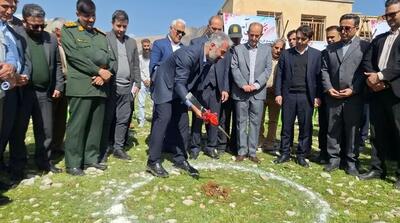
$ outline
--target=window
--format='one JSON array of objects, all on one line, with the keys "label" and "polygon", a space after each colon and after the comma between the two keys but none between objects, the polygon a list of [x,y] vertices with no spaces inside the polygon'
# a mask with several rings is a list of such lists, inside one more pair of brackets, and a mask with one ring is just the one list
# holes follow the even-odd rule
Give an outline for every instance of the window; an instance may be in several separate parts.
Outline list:
[{"label": "window", "polygon": [[276,27],[277,35],[279,38],[282,34],[282,29],[283,23],[282,12],[277,12],[261,11],[257,11],[257,15],[260,16],[270,17],[274,17],[276,21]]},{"label": "window", "polygon": [[313,29],[314,33],[313,41],[324,41],[325,29],[325,24],[326,18],[325,16],[307,15],[302,15],[301,20],[301,25],[308,25]]}]

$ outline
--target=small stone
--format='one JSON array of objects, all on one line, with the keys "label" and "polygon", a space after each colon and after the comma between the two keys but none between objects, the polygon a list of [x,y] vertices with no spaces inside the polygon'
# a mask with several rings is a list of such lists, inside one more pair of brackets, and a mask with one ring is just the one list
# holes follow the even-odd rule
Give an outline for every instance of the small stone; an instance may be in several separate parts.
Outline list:
[{"label": "small stone", "polygon": [[42,185],[45,186],[49,186],[53,183],[51,179],[47,177],[43,178],[43,180],[41,182]]},{"label": "small stone", "polygon": [[59,216],[59,212],[58,211],[54,211],[51,213],[55,216]]},{"label": "small stone", "polygon": [[177,223],[177,220],[175,219],[169,219],[164,222],[166,223]]},{"label": "small stone", "polygon": [[20,184],[20,185],[27,186],[32,186],[34,184],[35,180],[35,178],[33,177],[31,178],[22,180]]},{"label": "small stone", "polygon": [[268,181],[269,179],[267,175],[265,174],[260,174],[261,179],[265,180],[263,181]]},{"label": "small stone", "polygon": [[329,188],[325,190],[331,195],[334,195],[334,193],[332,189]]},{"label": "small stone", "polygon": [[96,213],[92,213],[91,215],[93,218],[97,217],[102,213],[98,212],[94,212]]},{"label": "small stone", "polygon": [[331,178],[331,175],[330,174],[325,172],[321,172],[320,176],[321,174],[321,177],[326,178]]},{"label": "small stone", "polygon": [[40,212],[34,211],[36,212],[32,212],[33,215],[40,215]]},{"label": "small stone", "polygon": [[201,209],[205,209],[207,207],[202,203],[201,202],[200,207]]},{"label": "small stone", "polygon": [[39,218],[37,217],[32,221],[36,222],[40,222],[43,221]]},{"label": "small stone", "polygon": [[209,199],[208,204],[213,204],[214,202],[214,200],[210,200]]},{"label": "small stone", "polygon": [[32,217],[30,216],[24,216],[23,219],[24,221],[28,221],[32,219]]},{"label": "small stone", "polygon": [[94,223],[102,223],[102,219],[97,219],[99,220],[94,221]]},{"label": "small stone", "polygon": [[34,208],[36,208],[40,206],[39,204],[35,204],[31,206]]},{"label": "small stone", "polygon": [[150,193],[149,191],[145,191],[140,193],[144,196],[151,194]]},{"label": "small stone", "polygon": [[286,213],[289,217],[293,217],[292,216],[296,215],[296,212],[292,211],[286,211]]},{"label": "small stone", "polygon": [[41,190],[47,190],[51,188],[51,186],[49,185],[42,185],[38,188]]},{"label": "small stone", "polygon": [[189,199],[187,199],[182,202],[182,203],[186,205],[186,206],[190,206],[194,204],[194,201]]},{"label": "small stone", "polygon": [[232,208],[235,208],[236,207],[236,203],[231,203],[228,205]]},{"label": "small stone", "polygon": [[379,218],[378,214],[373,214],[371,217],[371,219],[375,221],[379,220]]},{"label": "small stone", "polygon": [[97,196],[99,196],[103,193],[100,191],[95,191],[97,192],[93,192],[92,195]]},{"label": "small stone", "polygon": [[349,186],[353,186],[355,182],[354,181],[350,181],[349,184]]},{"label": "small stone", "polygon": [[349,215],[350,215],[350,211],[348,210],[344,210],[344,214]]},{"label": "small stone", "polygon": [[155,216],[154,215],[150,215],[146,218],[148,218],[148,220],[154,220],[155,218]]},{"label": "small stone", "polygon": [[60,188],[64,186],[63,185],[62,183],[54,183],[53,182],[52,187],[56,188]]},{"label": "small stone", "polygon": [[27,201],[29,201],[30,204],[31,202],[31,204],[35,202],[36,200],[36,198],[31,198]]},{"label": "small stone", "polygon": [[368,204],[368,200],[361,200],[361,203],[365,205]]},{"label": "small stone", "polygon": [[170,208],[166,208],[164,209],[166,213],[168,213],[172,212],[172,209]]}]

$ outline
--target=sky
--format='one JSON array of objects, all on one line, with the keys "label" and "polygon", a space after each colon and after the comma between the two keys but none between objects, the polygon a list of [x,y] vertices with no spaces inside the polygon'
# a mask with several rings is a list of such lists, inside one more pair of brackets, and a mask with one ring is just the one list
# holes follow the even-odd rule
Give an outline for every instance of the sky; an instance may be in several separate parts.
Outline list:
[{"label": "sky", "polygon": [[[95,26],[105,31],[111,30],[111,16],[114,11],[118,9],[122,9],[126,11],[130,18],[130,22],[127,33],[139,37],[154,35],[162,35],[167,33],[170,22],[177,18],[181,18],[185,20],[188,26],[193,27],[200,27],[206,24],[209,17],[216,14],[223,4],[224,0],[95,0],[97,8],[97,18]],[[23,4],[34,3],[41,5],[46,12],[46,18],[62,17],[72,21],[76,20],[75,9],[76,0],[21,0],[16,14],[21,14]],[[384,11],[384,0],[356,0],[352,11],[362,13],[368,15],[382,15]],[[252,1],[248,0],[249,4]]]}]

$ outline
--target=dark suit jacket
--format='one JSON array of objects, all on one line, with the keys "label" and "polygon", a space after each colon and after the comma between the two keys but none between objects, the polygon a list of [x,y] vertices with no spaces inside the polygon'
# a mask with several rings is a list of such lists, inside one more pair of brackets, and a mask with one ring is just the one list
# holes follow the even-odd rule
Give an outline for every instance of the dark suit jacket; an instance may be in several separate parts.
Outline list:
[{"label": "dark suit jacket", "polygon": [[186,95],[191,91],[197,90],[198,84],[201,82],[202,78],[200,78],[204,68],[204,45],[191,45],[193,46],[184,47],[174,52],[167,60],[160,64],[160,65],[155,72],[156,79],[153,83],[154,87],[152,94],[152,97],[155,104],[167,103],[175,98],[180,98],[183,102],[186,101]]},{"label": "dark suit jacket", "polygon": [[[224,58],[219,60],[216,64],[213,65],[214,67],[212,75],[215,75],[217,87],[219,91],[220,92],[224,91],[229,92],[230,88],[229,87],[229,80],[230,60],[230,56],[228,51],[224,56]],[[208,37],[205,35],[202,36],[194,39],[190,40],[190,45],[202,45],[206,42],[208,41]]]},{"label": "dark suit jacket", "polygon": [[385,42],[387,37],[391,32],[387,32],[377,36],[371,43],[367,51],[364,56],[363,61],[363,67],[366,72],[382,72],[383,75],[386,82],[390,85],[393,92],[396,96],[400,98],[400,59],[399,61],[400,55],[400,36],[397,37],[392,46],[386,69],[382,70],[379,69],[379,61],[383,48]]},{"label": "dark suit jacket", "polygon": [[[314,104],[314,98],[320,98],[321,90],[321,81],[320,77],[321,67],[321,52],[314,48],[308,46],[308,59],[306,79],[307,90],[307,94],[311,104]],[[281,55],[278,63],[278,67],[276,77],[276,86],[275,88],[276,96],[281,96],[284,98],[288,96],[292,78],[293,76],[293,65],[294,56],[296,52],[295,48],[290,48],[290,49],[283,51]]]},{"label": "dark suit jacket", "polygon": [[28,51],[27,49],[27,45],[25,37],[26,37],[26,33],[24,27],[22,26],[13,26],[15,27],[9,29],[15,38],[16,38],[16,42],[19,54],[19,58],[21,63],[22,68],[19,73],[27,75],[30,79],[30,77],[32,66],[30,59],[29,61],[30,55],[29,49]]},{"label": "dark suit jacket", "polygon": [[[139,55],[136,41],[134,39],[129,37],[125,35],[124,37],[125,45],[126,50],[129,64],[130,72],[130,84],[129,91],[131,90],[134,83],[135,83],[135,86],[139,88],[141,87],[140,67],[139,62]],[[111,49],[110,51],[113,55],[113,56],[116,60],[116,61],[113,66],[112,71],[113,69],[116,73],[118,70],[118,52],[117,41],[119,41],[113,31],[106,33],[106,37],[109,45]],[[116,88],[115,74],[113,77],[111,81],[111,85],[112,89]],[[122,94],[126,94],[130,92],[118,92],[118,93]]]},{"label": "dark suit jacket", "polygon": [[[60,56],[58,48],[58,43],[55,35],[51,34],[47,32],[43,32],[42,38],[43,42],[43,45],[49,67],[50,79],[50,84],[47,90],[48,98],[52,98],[53,91],[56,90],[63,92],[64,90],[64,76],[62,72]],[[27,58],[26,59],[27,61],[31,61],[31,56],[29,52],[29,46],[27,46],[26,53]],[[25,44],[28,37],[25,31],[19,34],[25,38]],[[31,69],[28,75],[31,76]],[[34,66],[34,64],[31,65]]]},{"label": "dark suit jacket", "polygon": [[368,42],[362,40],[361,41],[359,37],[355,37],[349,47],[345,55],[343,56],[343,42],[338,42],[327,46],[326,50],[322,51],[322,70],[321,68],[322,83],[324,88],[324,92],[326,92],[330,89],[333,88],[337,90],[342,90],[347,88],[351,88],[353,90],[353,94],[357,94],[362,93],[365,86],[365,76],[361,64],[364,52],[365,52],[369,44]]},{"label": "dark suit jacket", "polygon": [[[151,76],[151,80],[153,81],[154,79],[153,74],[155,69],[173,53],[173,51],[169,37],[168,36],[165,38],[154,41],[151,52],[150,56],[149,69]],[[183,46],[182,42],[181,44],[180,42],[181,47]]]}]

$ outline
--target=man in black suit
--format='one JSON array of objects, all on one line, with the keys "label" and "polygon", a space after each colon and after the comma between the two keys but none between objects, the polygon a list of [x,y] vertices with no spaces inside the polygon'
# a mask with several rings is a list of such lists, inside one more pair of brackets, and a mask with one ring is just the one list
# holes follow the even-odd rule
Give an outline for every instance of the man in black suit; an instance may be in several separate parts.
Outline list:
[{"label": "man in black suit", "polygon": [[[226,102],[229,97],[228,90],[229,92],[229,82],[230,58],[227,56],[219,61],[210,68],[209,75],[206,76],[202,83],[194,93],[195,97],[199,100],[202,105],[216,113],[220,113],[221,104]],[[206,155],[214,159],[218,159],[221,152],[217,152],[218,144],[218,128],[209,124],[206,125],[207,135],[207,139],[203,150]],[[201,149],[201,131],[203,122],[200,118],[193,117],[192,122],[192,136],[190,150],[191,158],[196,159]],[[196,44],[204,44],[213,33],[222,32],[223,30],[223,19],[219,16],[213,16],[209,19],[209,23],[205,35],[191,40],[191,45]]]},{"label": "man in black suit", "polygon": [[64,89],[64,77],[62,73],[57,41],[56,37],[44,31],[45,23],[45,12],[39,5],[33,4],[26,4],[22,11],[26,33],[21,33],[26,41],[29,58],[32,64],[32,68],[30,74],[29,84],[21,88],[22,99],[20,108],[17,114],[17,118],[14,139],[10,140],[10,166],[11,172],[18,172],[22,170],[26,164],[27,150],[24,140],[26,135],[30,118],[32,116],[35,144],[35,161],[39,170],[50,171],[57,173],[62,171],[50,162],[50,145],[52,141],[53,125],[53,119],[52,100],[60,97]]},{"label": "man in black suit", "polygon": [[276,77],[276,101],[282,108],[282,120],[281,143],[281,155],[275,161],[275,163],[283,163],[290,160],[290,143],[293,136],[293,128],[296,117],[298,118],[300,130],[299,135],[297,153],[297,163],[304,167],[310,166],[304,158],[311,149],[312,129],[312,116],[314,108],[319,106],[320,102],[320,84],[321,52],[307,45],[312,38],[313,32],[310,26],[302,25],[296,31],[297,42],[295,47],[283,52],[278,63],[278,69]]},{"label": "man in black suit", "polygon": [[174,132],[168,134],[175,136],[175,143],[172,147],[173,159],[175,167],[184,170],[190,175],[194,177],[199,175],[198,171],[187,162],[186,148],[188,143],[189,133],[189,128],[188,107],[195,113],[197,117],[202,117],[201,111],[197,108],[186,98],[189,92],[194,92],[203,82],[208,74],[211,66],[224,56],[230,47],[229,38],[226,34],[220,32],[211,35],[208,41],[203,44],[195,44],[188,47],[183,47],[175,52],[157,68],[153,75],[154,77],[152,85],[152,97],[154,104],[152,128],[153,130],[150,135],[149,154],[147,165],[147,171],[158,177],[168,177],[168,172],[162,167],[161,162],[162,145],[167,134],[167,129]]},{"label": "man in black suit", "polygon": [[[385,13],[384,17],[392,30],[376,37],[372,42],[363,59],[363,65],[366,72],[368,87],[374,92],[371,94],[370,109],[371,135],[372,153],[371,170],[367,173],[360,176],[361,179],[385,178],[386,173],[385,161],[386,149],[390,147],[385,147],[387,138],[387,134],[391,134],[396,146],[392,147],[395,151],[389,151],[399,153],[400,137],[400,64],[399,60],[400,56],[400,38],[399,34],[400,22],[400,0],[387,0],[385,3]],[[400,170],[397,171],[398,177],[394,187],[400,190]],[[400,167],[400,156],[397,155],[396,159]]]}]

